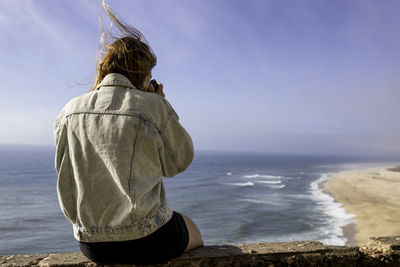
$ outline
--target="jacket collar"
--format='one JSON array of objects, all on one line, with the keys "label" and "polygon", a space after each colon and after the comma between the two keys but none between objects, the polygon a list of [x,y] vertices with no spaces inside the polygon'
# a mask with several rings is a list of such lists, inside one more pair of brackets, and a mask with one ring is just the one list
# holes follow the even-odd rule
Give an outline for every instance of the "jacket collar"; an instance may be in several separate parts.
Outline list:
[{"label": "jacket collar", "polygon": [[130,81],[128,78],[123,75],[116,73],[109,73],[111,74],[107,74],[102,81],[100,82],[96,88],[97,91],[100,87],[107,86],[119,86],[131,88],[136,88]]}]

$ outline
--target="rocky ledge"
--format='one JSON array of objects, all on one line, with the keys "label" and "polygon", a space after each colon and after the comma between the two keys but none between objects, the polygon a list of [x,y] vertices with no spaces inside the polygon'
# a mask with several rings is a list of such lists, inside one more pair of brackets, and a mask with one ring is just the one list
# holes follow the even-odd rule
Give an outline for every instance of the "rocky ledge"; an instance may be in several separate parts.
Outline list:
[{"label": "rocky ledge", "polygon": [[[282,266],[400,266],[400,236],[392,237],[373,237],[367,245],[360,247],[334,246],[324,245],[320,242],[308,241],[285,242],[275,243],[240,244],[236,245],[208,246],[196,249],[184,254],[179,257],[164,264],[156,265],[159,266],[267,266],[271,267]],[[80,253],[60,253],[58,254],[16,255],[0,256],[0,266],[130,266],[121,264],[108,265],[91,262]]]}]

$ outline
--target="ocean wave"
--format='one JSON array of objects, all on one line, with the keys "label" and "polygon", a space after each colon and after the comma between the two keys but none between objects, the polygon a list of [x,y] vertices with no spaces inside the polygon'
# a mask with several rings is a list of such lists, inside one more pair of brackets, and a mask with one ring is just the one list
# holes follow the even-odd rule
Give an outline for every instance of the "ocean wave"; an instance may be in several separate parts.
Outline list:
[{"label": "ocean wave", "polygon": [[268,185],[268,187],[270,187],[272,189],[281,189],[287,186],[283,184],[281,185]]},{"label": "ocean wave", "polygon": [[258,181],[254,181],[257,183],[270,184],[281,184],[281,180],[275,181],[269,181],[262,180]]},{"label": "ocean wave", "polygon": [[341,203],[336,202],[334,198],[325,192],[321,186],[321,185],[332,178],[329,174],[323,174],[320,178],[310,183],[310,187],[311,199],[315,201],[317,205],[316,209],[323,214],[328,217],[328,225],[321,227],[320,231],[324,233],[325,238],[320,241],[328,245],[345,245],[347,239],[344,235],[342,227],[353,222],[351,218],[355,217],[355,215],[347,213],[347,211],[343,208]]},{"label": "ocean wave", "polygon": [[297,194],[293,195],[287,196],[297,200],[307,200],[311,199],[311,196],[308,194]]},{"label": "ocean wave", "polygon": [[226,185],[241,186],[254,186],[254,183],[250,182],[245,182],[247,183],[223,183]]},{"label": "ocean wave", "polygon": [[232,172],[227,172],[226,175],[231,176],[232,174]]},{"label": "ocean wave", "polygon": [[299,180],[303,178],[300,176],[286,177],[287,176],[283,177],[286,179],[284,180]]},{"label": "ocean wave", "polygon": [[250,203],[263,204],[277,206],[283,206],[281,202],[272,200],[273,199],[260,199],[246,198],[242,198],[241,201],[249,202]]},{"label": "ocean wave", "polygon": [[260,178],[275,179],[280,179],[283,177],[281,176],[267,175],[253,174],[251,175],[244,175],[243,178],[247,178],[249,179],[256,178]]}]

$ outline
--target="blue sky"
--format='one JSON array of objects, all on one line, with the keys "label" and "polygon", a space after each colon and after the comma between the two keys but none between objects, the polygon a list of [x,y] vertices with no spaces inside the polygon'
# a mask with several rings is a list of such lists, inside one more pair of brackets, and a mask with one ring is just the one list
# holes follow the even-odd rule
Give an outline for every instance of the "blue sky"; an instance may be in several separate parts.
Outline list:
[{"label": "blue sky", "polygon": [[[164,83],[166,96],[180,116],[182,124],[192,136],[196,149],[278,152],[376,154],[400,154],[400,107],[399,103],[400,95],[400,2],[395,0],[376,1],[368,0],[303,1],[255,0],[243,1],[213,0],[159,1],[151,0],[121,1],[109,0],[108,5],[126,22],[142,31],[158,57],[158,63],[153,72],[153,77]],[[0,5],[0,71],[1,75],[0,98],[0,143],[53,144],[52,125],[55,117],[68,100],[89,90],[95,71],[95,60],[100,37],[98,18],[101,1],[1,0]],[[108,20],[102,19],[107,26]]]}]

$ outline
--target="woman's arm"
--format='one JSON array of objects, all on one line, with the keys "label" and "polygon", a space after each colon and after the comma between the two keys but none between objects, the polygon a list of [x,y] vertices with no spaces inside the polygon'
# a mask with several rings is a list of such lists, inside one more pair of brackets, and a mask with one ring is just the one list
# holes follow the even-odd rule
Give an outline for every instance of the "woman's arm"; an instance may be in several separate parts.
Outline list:
[{"label": "woman's arm", "polygon": [[167,101],[165,101],[170,109],[168,113],[167,119],[161,131],[161,134],[163,142],[163,147],[159,150],[159,154],[163,169],[163,175],[166,177],[170,177],[174,176],[183,171],[190,165],[193,159],[194,153],[193,144],[191,138],[185,129],[180,125],[178,116]]}]

